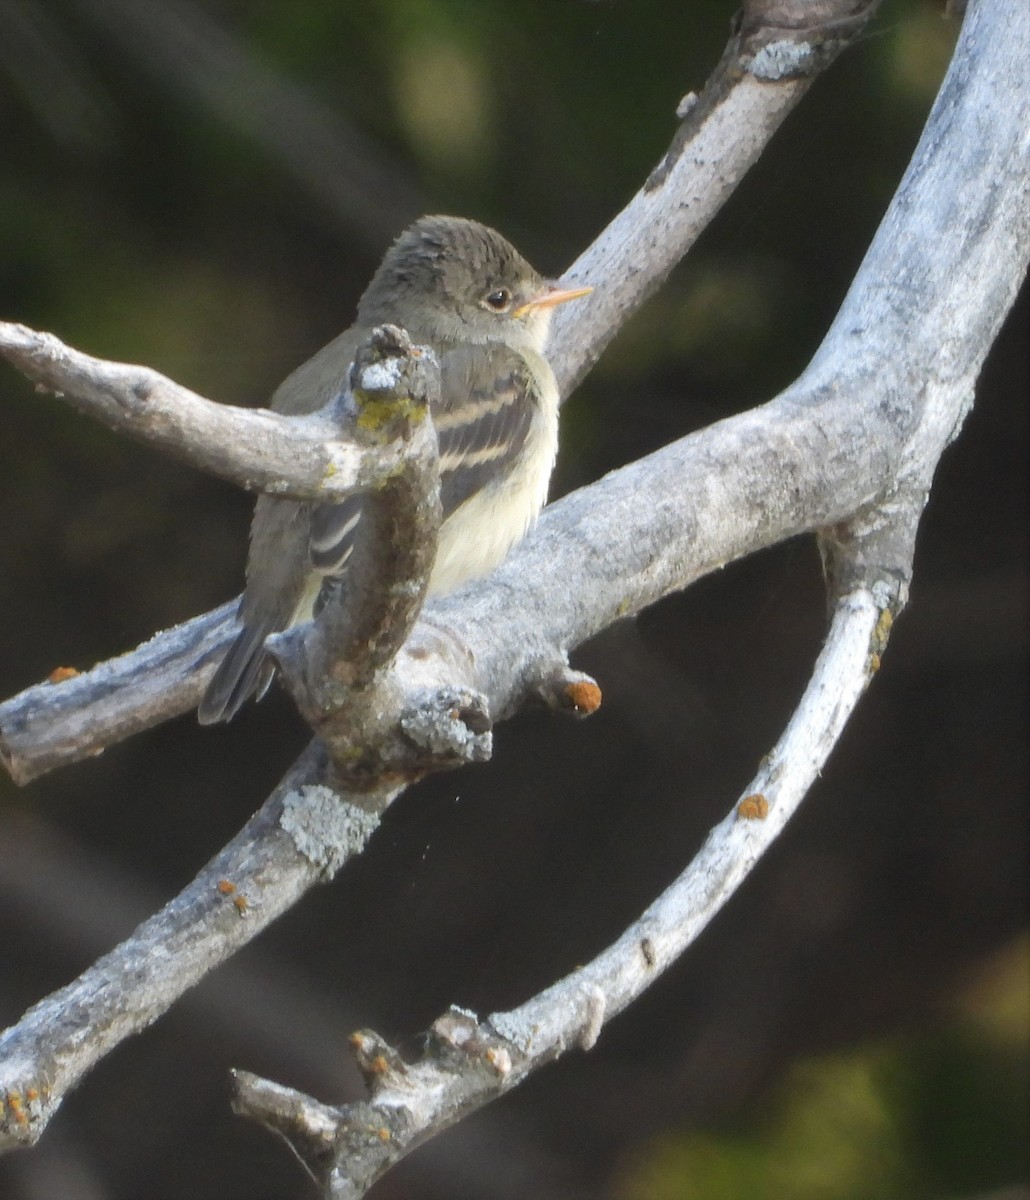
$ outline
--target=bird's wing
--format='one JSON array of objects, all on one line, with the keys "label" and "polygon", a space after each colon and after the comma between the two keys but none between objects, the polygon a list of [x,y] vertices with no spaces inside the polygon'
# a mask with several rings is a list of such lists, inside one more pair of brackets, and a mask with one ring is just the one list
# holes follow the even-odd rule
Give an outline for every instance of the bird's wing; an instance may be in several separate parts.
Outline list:
[{"label": "bird's wing", "polygon": [[[444,520],[491,479],[504,472],[523,450],[534,416],[534,380],[524,357],[502,344],[459,346],[441,355],[441,399],[432,412],[439,443],[441,501]],[[361,516],[362,496],[356,495],[337,503],[314,506],[310,516],[309,555],[311,567],[324,578],[316,609],[321,609],[332,589],[339,586],[353,551]]]},{"label": "bird's wing", "polygon": [[311,566],[322,578],[314,605],[314,614],[319,613],[344,579],[355,544],[361,517],[363,498],[359,493],[336,503],[315,506],[311,514],[309,544],[309,555]]},{"label": "bird's wing", "polygon": [[[251,547],[267,547],[260,579],[249,580],[241,612],[244,629],[218,669],[198,713],[203,723],[229,719],[250,695],[264,692],[274,670],[262,647],[268,634],[304,617],[298,610],[311,585],[305,582],[312,572],[322,580],[314,605],[317,612],[344,580],[360,525],[362,496],[356,495],[336,503],[317,505],[266,497],[258,498]],[[441,398],[432,413],[439,440],[441,500],[444,520],[492,479],[505,474],[525,448],[538,405],[537,384],[526,358],[503,344],[462,345],[441,354]],[[280,411],[305,411],[310,405],[276,403]],[[309,373],[322,363],[304,367]]]},{"label": "bird's wing", "polygon": [[350,496],[339,502],[318,505],[313,508],[311,514],[309,540],[309,554],[311,566],[319,573],[325,576],[339,576],[343,574],[353,551],[355,538],[361,515],[362,499],[361,494]]},{"label": "bird's wing", "polygon": [[[273,674],[273,665],[264,652],[264,643],[267,636],[286,627],[291,621],[308,573],[307,546],[310,507],[307,503],[261,495],[257,502],[253,519],[248,581],[239,612],[241,632],[218,666],[198,710],[198,718],[204,724],[230,719],[251,695],[260,696],[267,689]],[[260,559],[263,569],[257,575],[251,570],[256,557]]]},{"label": "bird's wing", "polygon": [[432,412],[439,445],[441,501],[444,519],[493,478],[504,474],[523,451],[532,426],[537,403],[533,376],[524,356],[501,343],[459,345],[441,357],[441,397]]}]

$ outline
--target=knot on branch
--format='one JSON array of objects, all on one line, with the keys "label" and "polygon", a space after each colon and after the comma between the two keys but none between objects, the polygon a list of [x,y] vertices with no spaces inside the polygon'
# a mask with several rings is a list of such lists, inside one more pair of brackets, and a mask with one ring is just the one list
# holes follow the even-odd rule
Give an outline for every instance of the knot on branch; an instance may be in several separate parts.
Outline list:
[{"label": "knot on branch", "polygon": [[416,1123],[442,1080],[457,1081],[471,1073],[492,1088],[509,1075],[513,1067],[512,1048],[491,1027],[482,1025],[474,1012],[453,1006],[434,1022],[427,1034],[424,1051],[417,1060],[405,1062],[399,1052],[374,1031],[365,1029],[354,1032],[349,1039],[358,1066],[366,1082],[373,1105],[407,1106]]},{"label": "knot on branch", "polygon": [[555,711],[581,718],[592,715],[602,704],[602,689],[590,675],[573,669],[565,663],[559,663],[541,675],[535,686],[536,693],[548,707]]},{"label": "knot on branch", "polygon": [[411,425],[421,423],[428,416],[429,404],[439,391],[439,364],[430,348],[414,346],[406,331],[397,326],[390,324],[374,327],[368,340],[359,347],[350,371],[350,387],[357,413],[356,434],[358,440],[385,443],[407,435]]},{"label": "knot on branch", "polygon": [[423,693],[400,717],[400,727],[413,746],[424,753],[423,764],[425,769],[446,768],[466,763],[488,761],[492,750],[492,726],[485,697],[471,689],[456,687],[444,687]]},{"label": "knot on branch", "polygon": [[348,1040],[357,1065],[372,1096],[389,1084],[395,1087],[403,1084],[407,1075],[407,1068],[399,1052],[375,1031],[363,1029],[350,1034]]},{"label": "knot on branch", "polygon": [[759,80],[772,82],[813,76],[824,70],[867,21],[876,5],[876,0],[746,0],[737,18],[736,56],[739,67]]},{"label": "knot on branch", "polygon": [[847,44],[853,40],[876,8],[876,0],[747,0],[737,15],[734,38],[730,45],[736,68],[765,83],[778,83],[784,80],[810,78],[825,70]]}]

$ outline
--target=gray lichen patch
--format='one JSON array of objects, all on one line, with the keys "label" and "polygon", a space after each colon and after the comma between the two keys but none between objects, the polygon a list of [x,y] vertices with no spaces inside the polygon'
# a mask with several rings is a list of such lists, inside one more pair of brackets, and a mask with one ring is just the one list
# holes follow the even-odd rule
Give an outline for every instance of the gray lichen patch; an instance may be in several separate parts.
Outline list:
[{"label": "gray lichen patch", "polygon": [[330,788],[319,785],[307,785],[289,793],[285,798],[279,822],[280,826],[291,838],[298,852],[331,877],[353,855],[360,853],[379,822],[379,816],[348,802]]}]

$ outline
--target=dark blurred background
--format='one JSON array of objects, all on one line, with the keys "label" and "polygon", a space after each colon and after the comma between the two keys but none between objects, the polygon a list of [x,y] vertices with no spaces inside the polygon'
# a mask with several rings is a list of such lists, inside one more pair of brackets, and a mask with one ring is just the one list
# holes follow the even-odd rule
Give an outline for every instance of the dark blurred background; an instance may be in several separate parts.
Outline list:
[{"label": "dark blurred background", "polygon": [[[1027,299],[1024,295],[988,361],[965,432],[944,458],[921,533],[912,596],[879,675],[821,781],[781,840],[693,951],[586,1054],[573,1052],[512,1095],[415,1154],[378,1187],[382,1199],[580,1200],[1026,1196],[1028,980],[1026,774]],[[520,4],[464,0],[240,2],[207,0],[7,0],[0,8],[0,312],[104,357],[147,363],[216,400],[260,404],[291,368],[351,321],[355,301],[391,236],[422,211],[468,214],[500,227],[543,271],[560,272],[637,189],[671,137],[679,97],[702,86],[726,39],[732,4],[567,0]],[[407,1046],[452,1001],[483,1012],[514,1005],[605,946],[680,871],[774,740],[802,690],[825,625],[815,544],[806,537],[739,563],[584,646],[574,660],[603,684],[604,708],[581,725],[530,712],[498,729],[494,761],[411,789],[388,814],[367,853],[96,1070],[70,1098],[37,1149],[0,1163],[4,1200],[294,1200],[312,1189],[283,1146],[228,1113],[226,1069],[240,1065],[338,1102],[360,1092],[345,1034],[366,1024]],[[935,2],[895,0],[808,96],[689,259],[615,343],[566,408],[556,496],[685,433],[771,397],[800,371],[827,328],[911,154],[958,31]],[[5,367],[0,376],[0,691],[9,696],[63,663],[85,668],[234,595],[240,588],[251,499],[82,419]],[[19,791],[0,777],[0,1026],[78,972],[190,879],[260,802],[306,739],[286,700],[275,694],[227,728],[201,730],[190,715]]]}]

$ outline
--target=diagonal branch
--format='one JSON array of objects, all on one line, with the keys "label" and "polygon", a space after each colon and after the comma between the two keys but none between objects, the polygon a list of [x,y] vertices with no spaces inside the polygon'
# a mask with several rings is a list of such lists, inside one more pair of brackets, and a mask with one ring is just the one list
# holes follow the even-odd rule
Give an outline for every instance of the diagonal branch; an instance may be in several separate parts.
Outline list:
[{"label": "diagonal branch", "polygon": [[[2,1038],[2,1084],[0,1088],[0,1147],[35,1141],[67,1092],[88,1069],[125,1038],[149,1025],[187,989],[249,940],[320,879],[332,877],[339,864],[369,836],[377,821],[366,812],[351,812],[340,799],[319,786],[325,767],[324,756],[313,747],[297,762],[259,812],[174,900],[138,928],[129,940],[91,966],[77,980],[34,1006]],[[264,881],[274,881],[278,899],[274,905],[264,904]],[[325,796],[331,796],[336,824],[331,824]]]},{"label": "diagonal branch", "polygon": [[[490,577],[427,606],[425,620],[448,629],[450,643],[461,646],[475,673],[465,681],[488,696],[494,719],[513,710],[537,683],[543,666],[613,623],[728,562],[794,534],[838,524],[892,486],[913,412],[910,405],[887,411],[871,403],[866,379],[847,380],[843,346],[840,381],[833,387],[805,376],[765,406],[723,421],[672,444],[547,507],[533,532]],[[228,635],[213,613],[156,636],[138,650],[63,683],[36,685],[0,706],[0,756],[19,782],[82,758],[168,716],[195,706],[212,668],[203,664]],[[448,663],[446,646],[427,665],[445,678],[472,670]],[[148,685],[148,672],[155,657],[165,665],[159,696]],[[553,564],[560,559],[563,568],[557,579]],[[404,658],[396,670],[413,670]]]},{"label": "diagonal branch", "polygon": [[863,29],[880,0],[748,0],[738,14],[736,27],[718,66],[700,95],[689,93],[679,104],[680,123],[669,147],[639,192],[566,272],[568,283],[593,284],[595,291],[576,306],[578,311],[556,310],[549,356],[563,396],[567,396],[594,364],[626,320],[654,293],[720,210],[740,180],[761,155],[770,138],[818,76]]}]

